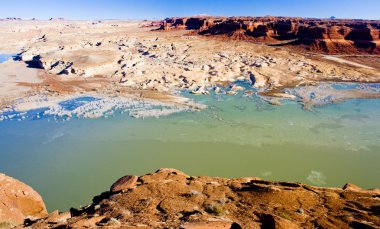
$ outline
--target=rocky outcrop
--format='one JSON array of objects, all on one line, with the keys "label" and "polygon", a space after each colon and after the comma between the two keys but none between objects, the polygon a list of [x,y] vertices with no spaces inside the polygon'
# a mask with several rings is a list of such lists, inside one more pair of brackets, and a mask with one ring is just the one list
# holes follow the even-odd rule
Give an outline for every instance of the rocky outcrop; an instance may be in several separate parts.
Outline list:
[{"label": "rocky outcrop", "polygon": [[[182,228],[186,229],[205,228],[350,228],[375,228],[380,225],[379,209],[380,199],[379,201],[380,190],[365,190],[348,183],[343,189],[314,187],[298,183],[265,181],[252,177],[228,179],[224,178],[214,178],[202,176],[190,176],[180,171],[173,169],[161,169],[154,173],[141,176],[137,179],[133,176],[126,176],[118,180],[112,187],[110,192],[105,192],[93,199],[93,203],[86,207],[78,209],[71,209],[70,214],[54,212],[44,219],[29,223],[34,228],[75,228],[112,227],[135,228]],[[111,190],[117,186],[117,190]]]},{"label": "rocky outcrop", "polygon": [[45,217],[47,215],[47,211],[44,203],[40,195],[30,187],[23,183],[15,179],[0,173],[0,228],[5,227],[9,227],[24,223],[24,220],[28,218],[34,220],[41,217]]},{"label": "rocky outcrop", "polygon": [[368,20],[349,20],[327,19],[309,19],[297,18],[275,17],[233,17],[229,18],[221,17],[198,17],[194,18],[171,18],[165,19],[162,23],[161,29],[165,30],[180,29],[194,30],[201,35],[238,40],[248,40],[260,42],[272,42],[273,45],[288,45],[305,47],[307,50],[329,53],[359,53],[380,54],[380,44],[379,37],[380,21]]},{"label": "rocky outcrop", "polygon": [[161,25],[160,29],[164,30],[181,29],[186,29],[197,30],[206,29],[210,27],[215,25],[215,23],[223,21],[222,20],[222,18],[218,18],[218,19],[210,17],[202,17],[204,18],[198,17],[194,17],[190,18],[168,18],[163,21]]}]

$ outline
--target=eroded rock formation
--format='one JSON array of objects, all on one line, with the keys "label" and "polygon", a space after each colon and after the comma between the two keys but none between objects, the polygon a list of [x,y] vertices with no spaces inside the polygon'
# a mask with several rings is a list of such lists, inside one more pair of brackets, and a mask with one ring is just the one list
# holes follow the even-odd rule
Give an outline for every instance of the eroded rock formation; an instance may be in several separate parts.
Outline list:
[{"label": "eroded rock formation", "polygon": [[53,212],[46,218],[32,223],[32,227],[39,228],[78,228],[89,227],[158,228],[287,228],[375,228],[380,224],[379,209],[379,190],[365,190],[348,183],[343,189],[314,187],[297,183],[264,181],[254,177],[238,178],[232,179],[191,176],[174,169],[161,169],[154,173],[142,176],[135,180],[133,176],[127,176],[120,179],[112,186],[120,187],[95,197],[92,204],[86,207],[78,209],[71,209],[71,217],[66,213]]},{"label": "eroded rock formation", "polygon": [[0,173],[0,228],[6,227],[5,228],[14,226],[23,223],[26,218],[32,219],[43,217],[47,215],[47,211],[44,203],[40,195],[30,187],[23,183],[15,179]]},{"label": "eroded rock formation", "polygon": [[[292,49],[261,44],[292,45],[302,40],[302,44],[310,49],[323,50],[325,46],[333,48],[335,43],[315,43],[307,38],[311,32],[315,39],[324,39],[324,30],[309,32],[313,26],[318,26],[316,22],[309,22],[308,30],[302,27],[301,19],[262,18],[258,21],[254,21],[250,18],[235,20],[227,18],[185,18],[166,22],[166,28],[173,31],[160,32],[151,28],[157,22],[101,21],[15,21],[0,23],[0,50],[13,49],[12,53],[20,53],[15,58],[2,63],[0,69],[0,83],[3,87],[0,91],[0,114],[11,109],[18,112],[55,105],[58,100],[67,100],[77,96],[99,96],[111,98],[120,97],[138,99],[152,99],[188,107],[175,92],[179,90],[188,90],[195,94],[205,94],[214,90],[218,93],[237,94],[234,90],[221,91],[218,86],[245,80],[252,82],[251,88],[266,96],[289,96],[282,93],[284,88],[293,88],[299,85],[308,85],[323,81],[346,82],[379,82],[380,76],[379,55],[360,55],[340,56],[312,55],[308,52],[296,52]],[[338,38],[347,37],[347,47],[353,47],[353,52],[357,50],[353,45],[359,34],[348,29],[341,31],[337,25],[331,27],[330,37],[340,41]],[[251,40],[256,42],[232,42],[227,39],[244,40]],[[219,37],[224,39],[205,39],[205,37]],[[297,38],[294,34],[306,34],[301,38]],[[204,36],[194,36],[193,33],[204,33]],[[371,37],[376,35],[375,31],[370,31]],[[343,47],[341,41],[338,47]]]},{"label": "eroded rock formation", "polygon": [[309,19],[297,18],[275,17],[232,17],[228,18],[222,17],[199,17],[195,18],[170,18],[166,19],[162,22],[161,29],[165,30],[182,29],[195,30],[198,34],[238,40],[248,40],[260,42],[270,42],[274,45],[282,45],[286,44],[296,46],[305,46],[308,50],[329,53],[361,53],[380,54],[380,42],[379,37],[380,21],[370,20],[349,20],[327,19]]}]

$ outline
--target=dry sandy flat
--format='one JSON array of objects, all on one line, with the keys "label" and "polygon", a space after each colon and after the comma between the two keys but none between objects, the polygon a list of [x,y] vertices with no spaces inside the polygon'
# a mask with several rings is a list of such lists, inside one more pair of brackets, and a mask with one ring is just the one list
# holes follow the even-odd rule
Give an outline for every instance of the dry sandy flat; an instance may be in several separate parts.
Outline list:
[{"label": "dry sandy flat", "polygon": [[357,63],[355,62],[340,58],[340,56],[336,56],[328,55],[329,56],[324,56],[325,59],[334,61],[339,63],[346,64],[356,67],[363,68],[373,69],[372,67],[362,64]]},{"label": "dry sandy flat", "polygon": [[[70,94],[70,96],[90,92],[113,96],[136,95],[140,97],[148,95],[147,91],[155,91],[156,99],[169,98],[179,101],[170,95],[177,89],[187,89],[197,94],[206,93],[215,85],[242,79],[255,80],[253,87],[265,90],[266,95],[285,96],[278,89],[324,81],[380,82],[380,70],[353,61],[349,61],[333,56],[322,57],[293,51],[287,48],[271,47],[261,44],[239,41],[225,41],[190,35],[185,31],[152,31],[153,27],[142,27],[148,22],[136,21],[9,21],[0,23],[0,52],[21,53],[22,61],[31,62],[42,69],[38,69],[41,82],[35,76],[35,69],[28,68],[22,62],[5,64],[17,66],[17,70],[11,71],[11,67],[2,69],[0,81],[2,85],[0,94],[6,99],[11,101],[24,96],[26,85],[30,85],[29,92],[33,94],[44,93],[52,98]],[[28,82],[29,84],[16,84],[18,82]],[[16,75],[13,79],[10,75]]]},{"label": "dry sandy flat", "polygon": [[22,96],[31,89],[29,88],[31,87],[23,85],[23,83],[41,83],[42,81],[37,75],[37,69],[27,68],[25,63],[17,61],[10,60],[0,64],[0,98],[16,98]]},{"label": "dry sandy flat", "polygon": [[352,61],[356,63],[359,63],[364,65],[369,66],[378,70],[380,70],[380,55],[374,55],[370,56],[364,55],[342,55],[341,58],[343,58],[347,60]]}]

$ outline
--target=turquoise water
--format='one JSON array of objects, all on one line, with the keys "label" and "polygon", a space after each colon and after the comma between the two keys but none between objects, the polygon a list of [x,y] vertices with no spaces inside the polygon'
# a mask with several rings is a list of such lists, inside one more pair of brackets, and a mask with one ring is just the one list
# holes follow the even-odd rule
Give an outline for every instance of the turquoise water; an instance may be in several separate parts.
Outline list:
[{"label": "turquoise water", "polygon": [[[300,104],[286,100],[282,106],[269,105],[257,96],[245,97],[240,94],[236,96],[218,95],[207,95],[195,96],[185,95],[209,106],[206,110],[199,112],[184,112],[165,117],[157,118],[136,119],[117,112],[107,118],[93,119],[72,119],[68,121],[55,121],[48,117],[32,118],[21,121],[0,121],[0,171],[21,180],[36,189],[43,197],[50,211],[55,209],[66,210],[70,207],[89,204],[92,197],[108,189],[117,178],[127,174],[139,175],[151,172],[163,167],[174,167],[192,175],[201,175],[231,177],[255,176],[270,180],[296,181],[315,185],[340,187],[349,182],[367,188],[379,188],[380,175],[380,100],[357,99],[318,108],[313,112],[303,110]],[[78,99],[71,103],[62,103],[70,110],[92,98]]]},{"label": "turquoise water", "polygon": [[14,55],[10,54],[4,54],[0,53],[0,63],[2,63],[12,58]]}]

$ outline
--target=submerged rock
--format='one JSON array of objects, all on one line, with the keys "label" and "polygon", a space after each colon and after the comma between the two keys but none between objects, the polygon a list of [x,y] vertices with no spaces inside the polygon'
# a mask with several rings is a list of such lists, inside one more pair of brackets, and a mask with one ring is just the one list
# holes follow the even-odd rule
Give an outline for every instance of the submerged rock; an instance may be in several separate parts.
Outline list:
[{"label": "submerged rock", "polygon": [[196,89],[191,91],[192,94],[198,94],[196,95],[205,94],[209,94],[209,92],[206,88],[205,90],[205,87],[200,87]]}]

